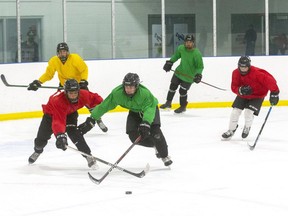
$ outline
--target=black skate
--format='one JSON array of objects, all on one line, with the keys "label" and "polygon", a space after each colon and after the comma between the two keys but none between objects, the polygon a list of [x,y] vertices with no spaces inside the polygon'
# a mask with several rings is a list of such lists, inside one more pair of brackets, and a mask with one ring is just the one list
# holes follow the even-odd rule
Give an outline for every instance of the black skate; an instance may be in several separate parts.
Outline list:
[{"label": "black skate", "polygon": [[29,164],[32,164],[37,160],[41,153],[34,152],[29,158],[28,160]]},{"label": "black skate", "polygon": [[250,131],[250,127],[248,127],[244,126],[242,133],[242,137],[243,139],[248,137]]},{"label": "black skate", "polygon": [[104,123],[103,123],[102,119],[100,119],[96,121],[99,127],[103,132],[107,132],[108,130],[108,129]]},{"label": "black skate", "polygon": [[231,139],[238,127],[238,126],[237,124],[236,129],[232,130],[228,130],[228,131],[222,134],[222,139],[223,141],[227,141]]},{"label": "black skate", "polygon": [[160,108],[163,109],[170,109],[171,107],[171,101],[166,101],[166,103],[161,105]]},{"label": "black skate", "polygon": [[170,166],[173,162],[170,157],[171,156],[168,156],[164,158],[161,158],[165,166]]},{"label": "black skate", "polygon": [[182,113],[186,111],[186,106],[181,106],[175,110],[173,111],[178,114]]}]

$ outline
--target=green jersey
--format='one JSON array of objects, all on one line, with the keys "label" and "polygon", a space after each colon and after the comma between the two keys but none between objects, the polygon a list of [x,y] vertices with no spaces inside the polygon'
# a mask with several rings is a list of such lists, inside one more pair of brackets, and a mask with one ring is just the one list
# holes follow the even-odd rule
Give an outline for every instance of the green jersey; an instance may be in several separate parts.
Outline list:
[{"label": "green jersey", "polygon": [[131,97],[126,94],[122,84],[112,90],[112,91],[103,102],[95,107],[90,116],[97,120],[103,115],[107,112],[117,107],[118,105],[124,108],[128,109],[133,112],[141,112],[143,115],[143,121],[147,121],[151,124],[154,119],[156,111],[156,106],[158,105],[158,101],[148,89],[144,86],[140,84],[135,94]]},{"label": "green jersey", "polygon": [[197,73],[202,74],[202,72],[204,68],[203,62],[202,55],[198,48],[194,48],[190,50],[186,49],[184,45],[179,45],[176,51],[172,57],[171,57],[170,61],[174,63],[181,57],[181,61],[179,65],[176,69],[175,71],[175,75],[180,79],[186,82],[191,83],[192,83],[194,78]]}]

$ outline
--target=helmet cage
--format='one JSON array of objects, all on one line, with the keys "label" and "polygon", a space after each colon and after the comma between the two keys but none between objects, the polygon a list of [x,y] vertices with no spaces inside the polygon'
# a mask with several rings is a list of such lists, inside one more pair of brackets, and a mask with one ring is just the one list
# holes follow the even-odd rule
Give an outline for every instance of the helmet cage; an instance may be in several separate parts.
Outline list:
[{"label": "helmet cage", "polygon": [[[249,56],[241,56],[238,62],[238,69],[241,75],[245,75],[249,72],[251,65],[251,60]],[[242,67],[248,67],[248,70],[246,71],[242,71],[241,68]]]},{"label": "helmet cage", "polygon": [[128,73],[124,78],[122,83],[124,87],[125,86],[135,86],[137,89],[140,83],[140,79],[138,75],[139,74],[133,73]]},{"label": "helmet cage", "polygon": [[[80,87],[78,82],[74,79],[68,79],[64,84],[64,91],[67,98],[71,103],[76,103],[78,102]],[[77,98],[69,98],[68,93],[69,92],[75,92],[76,90],[78,94]]]},{"label": "helmet cage", "polygon": [[69,48],[67,44],[68,43],[62,42],[58,44],[57,47],[57,52],[58,54],[60,50],[67,50],[65,51],[69,52]]},{"label": "helmet cage", "polygon": [[[135,73],[128,73],[124,78],[122,84],[123,85],[125,94],[130,97],[133,97],[135,93],[136,93],[140,83],[140,79],[138,75]],[[131,94],[126,92],[125,86],[135,86],[135,92],[131,93]]]},{"label": "helmet cage", "polygon": [[[69,53],[69,48],[67,44],[68,43],[63,42],[61,44],[60,42],[57,46],[57,54],[62,63],[65,63],[67,60]],[[59,55],[60,50],[64,50],[67,51],[67,55],[65,56]]]}]

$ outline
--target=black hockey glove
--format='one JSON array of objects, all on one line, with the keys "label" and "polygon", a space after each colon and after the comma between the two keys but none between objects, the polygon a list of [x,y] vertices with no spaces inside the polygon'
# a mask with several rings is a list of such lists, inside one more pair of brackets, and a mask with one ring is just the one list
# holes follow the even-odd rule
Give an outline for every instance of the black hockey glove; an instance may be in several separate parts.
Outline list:
[{"label": "black hockey glove", "polygon": [[273,106],[274,106],[278,104],[279,100],[279,92],[272,92],[271,91],[269,100],[272,107]]},{"label": "black hockey glove", "polygon": [[171,69],[173,65],[174,64],[170,61],[166,61],[165,65],[163,66],[163,70],[166,70],[164,71],[169,72]]},{"label": "black hockey glove", "polygon": [[92,129],[95,125],[95,120],[91,117],[87,117],[86,121],[78,126],[78,129],[81,133],[83,135],[85,134]]},{"label": "black hockey glove", "polygon": [[81,89],[88,90],[88,81],[85,80],[81,80],[79,84],[80,88]]},{"label": "black hockey glove", "polygon": [[56,135],[56,147],[63,150],[64,152],[67,148],[66,145],[68,145],[67,142],[67,138],[66,134],[62,133],[60,133]]},{"label": "black hockey glove", "polygon": [[30,83],[27,89],[30,90],[37,91],[40,86],[41,88],[41,82],[39,80],[35,80],[31,83]]},{"label": "black hockey glove", "polygon": [[143,121],[139,126],[138,130],[141,136],[142,141],[143,140],[147,138],[149,135],[150,137],[150,125],[147,121]]},{"label": "black hockey glove", "polygon": [[252,90],[251,86],[247,85],[246,86],[242,86],[238,89],[240,90],[238,90],[240,95],[251,95],[252,94]]},{"label": "black hockey glove", "polygon": [[198,84],[199,83],[200,83],[202,78],[202,74],[196,74],[193,80],[194,82]]}]

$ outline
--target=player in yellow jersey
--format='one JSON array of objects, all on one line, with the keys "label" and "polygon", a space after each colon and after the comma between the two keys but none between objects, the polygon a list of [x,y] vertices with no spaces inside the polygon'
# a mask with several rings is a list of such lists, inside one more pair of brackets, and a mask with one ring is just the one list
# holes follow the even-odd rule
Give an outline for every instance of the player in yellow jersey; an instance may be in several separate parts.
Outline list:
[{"label": "player in yellow jersey", "polygon": [[[75,79],[79,83],[80,89],[88,90],[88,68],[86,64],[82,58],[77,54],[69,52],[69,48],[66,42],[62,42],[57,45],[57,55],[51,57],[49,61],[48,60],[48,65],[45,72],[42,74],[38,80],[34,80],[33,82],[28,85],[28,90],[36,91],[41,85],[47,81],[51,80],[54,76],[56,71],[57,71],[60,84],[62,87],[67,79]],[[107,132],[108,129],[102,121],[101,118],[97,123],[100,128],[103,132]]]}]

